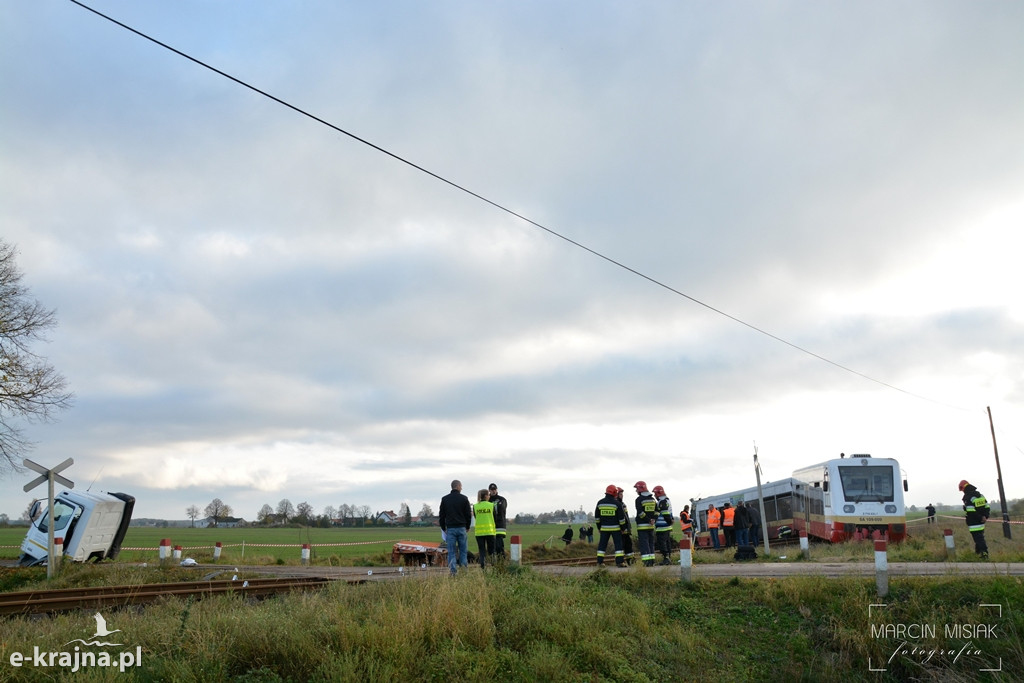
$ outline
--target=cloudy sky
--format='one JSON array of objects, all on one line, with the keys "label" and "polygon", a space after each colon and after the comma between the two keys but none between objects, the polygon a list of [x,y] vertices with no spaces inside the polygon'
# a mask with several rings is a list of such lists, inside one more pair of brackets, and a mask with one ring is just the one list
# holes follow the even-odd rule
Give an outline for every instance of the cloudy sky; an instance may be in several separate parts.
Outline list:
[{"label": "cloudy sky", "polygon": [[[133,493],[138,517],[184,518],[185,507],[220,498],[249,520],[264,503],[359,504],[378,510],[437,503],[455,477],[471,492],[497,481],[516,513],[592,507],[607,484],[661,483],[675,503],[752,485],[754,444],[768,481],[845,452],[898,458],[911,481],[907,503],[956,502],[961,477],[998,498],[987,406],[992,407],[1008,498],[1024,495],[1024,4],[1008,2],[714,3],[513,2],[90,2],[101,12],[599,253],[601,258],[64,0],[0,4],[0,238],[17,247],[26,285],[60,320],[41,352],[67,379],[77,399],[56,423],[28,426],[35,461],[52,465],[73,456],[77,486]],[[31,499],[20,489],[34,474],[0,478],[0,511],[17,518]]]}]

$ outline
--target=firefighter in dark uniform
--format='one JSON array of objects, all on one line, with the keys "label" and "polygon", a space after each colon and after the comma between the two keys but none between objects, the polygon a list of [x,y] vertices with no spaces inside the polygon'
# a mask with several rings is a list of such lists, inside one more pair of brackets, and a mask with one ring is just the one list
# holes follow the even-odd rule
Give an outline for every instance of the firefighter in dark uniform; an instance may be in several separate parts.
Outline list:
[{"label": "firefighter in dark uniform", "polygon": [[490,498],[490,502],[494,503],[494,519],[496,527],[495,542],[495,555],[502,559],[506,559],[505,544],[505,540],[507,533],[506,523],[507,503],[507,499],[498,494],[498,488],[495,483],[491,483],[488,488]]},{"label": "firefighter in dark uniform", "polygon": [[659,485],[654,487],[653,493],[657,501],[655,525],[656,549],[662,556],[662,565],[671,564],[671,553],[672,549],[671,534],[674,518],[670,502],[663,487]]},{"label": "firefighter in dark uniform", "polygon": [[633,485],[638,495],[635,502],[636,516],[636,526],[639,548],[643,565],[649,567],[654,565],[655,555],[655,542],[654,533],[657,502],[644,481],[638,481]]},{"label": "firefighter in dark uniform", "polygon": [[966,514],[965,519],[968,528],[974,540],[976,554],[983,558],[988,558],[988,549],[984,534],[985,523],[990,515],[991,511],[986,499],[977,488],[966,480],[962,480],[959,484],[959,489],[963,494],[963,508]]},{"label": "firefighter in dark uniform", "polygon": [[597,554],[597,565],[603,565],[605,554],[605,548],[610,538],[614,546],[615,562],[617,567],[625,567],[625,557],[623,549],[622,533],[626,527],[626,515],[624,506],[617,498],[618,488],[613,484],[606,486],[605,495],[596,505],[594,516],[600,533]]}]

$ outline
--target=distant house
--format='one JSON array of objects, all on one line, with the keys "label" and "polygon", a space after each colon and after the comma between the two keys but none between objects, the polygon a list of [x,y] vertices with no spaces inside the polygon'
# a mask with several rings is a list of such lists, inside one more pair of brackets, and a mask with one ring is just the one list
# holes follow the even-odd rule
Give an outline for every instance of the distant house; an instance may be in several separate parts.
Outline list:
[{"label": "distant house", "polygon": [[389,511],[380,512],[374,521],[378,524],[387,524],[391,525],[399,523],[401,521],[397,514],[393,511],[389,510]]},{"label": "distant house", "polygon": [[243,518],[227,517],[216,519],[213,517],[208,517],[203,520],[206,527],[231,528],[242,526],[246,526],[247,522]]}]

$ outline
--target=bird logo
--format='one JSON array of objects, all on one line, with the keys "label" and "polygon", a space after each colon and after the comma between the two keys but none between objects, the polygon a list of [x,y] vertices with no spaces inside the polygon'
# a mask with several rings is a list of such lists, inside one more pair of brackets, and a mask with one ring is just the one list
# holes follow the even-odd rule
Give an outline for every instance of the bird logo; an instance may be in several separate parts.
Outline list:
[{"label": "bird logo", "polygon": [[114,633],[121,632],[121,629],[108,630],[105,618],[98,612],[93,615],[96,623],[96,627],[95,632],[92,637],[97,640],[89,641],[81,639],[75,639],[65,644],[67,645],[74,642],[80,642],[84,645],[93,646],[118,646],[122,643],[104,642],[97,639],[108,637]]}]

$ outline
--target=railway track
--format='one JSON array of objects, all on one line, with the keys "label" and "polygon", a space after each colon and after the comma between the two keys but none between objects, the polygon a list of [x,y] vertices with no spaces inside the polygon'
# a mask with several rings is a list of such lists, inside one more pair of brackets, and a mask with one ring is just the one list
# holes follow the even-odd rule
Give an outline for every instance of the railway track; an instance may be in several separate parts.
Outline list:
[{"label": "railway track", "polygon": [[247,596],[264,596],[294,590],[305,590],[321,587],[332,581],[343,580],[349,583],[361,583],[365,577],[333,578],[310,576],[311,577],[257,578],[245,580],[225,580],[193,581],[169,583],[23,591],[0,593],[0,615],[55,612],[77,609],[93,609],[149,603],[173,596],[183,597],[212,595],[229,593]]}]

